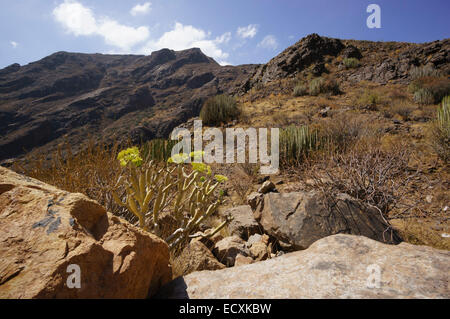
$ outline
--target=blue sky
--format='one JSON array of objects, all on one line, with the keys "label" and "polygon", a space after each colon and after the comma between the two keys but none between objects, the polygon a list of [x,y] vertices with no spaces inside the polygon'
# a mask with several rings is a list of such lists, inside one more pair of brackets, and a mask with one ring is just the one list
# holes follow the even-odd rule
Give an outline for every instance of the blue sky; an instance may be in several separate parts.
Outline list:
[{"label": "blue sky", "polygon": [[[145,54],[166,47],[178,50],[196,46],[222,64],[264,63],[304,36],[313,33],[337,38],[382,41],[426,42],[450,37],[449,0],[298,0],[141,0],[137,1],[113,0],[0,0],[0,68],[15,63],[26,64],[58,51],[93,53],[120,53]],[[367,14],[366,9],[373,2],[381,7],[381,29],[369,29],[366,25]]]}]

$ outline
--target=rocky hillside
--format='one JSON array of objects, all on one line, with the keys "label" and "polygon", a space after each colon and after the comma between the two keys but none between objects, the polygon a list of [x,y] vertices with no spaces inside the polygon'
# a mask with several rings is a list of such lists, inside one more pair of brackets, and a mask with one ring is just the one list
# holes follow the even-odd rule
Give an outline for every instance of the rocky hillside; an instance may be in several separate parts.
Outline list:
[{"label": "rocky hillside", "polygon": [[[153,53],[149,56],[85,54],[58,52],[39,61],[23,66],[15,64],[0,70],[0,161],[18,157],[33,149],[38,152],[52,150],[61,140],[66,140],[76,147],[90,136],[96,139],[126,139],[130,137],[136,142],[157,137],[167,137],[172,129],[192,117],[198,115],[205,98],[220,93],[246,93],[252,88],[277,82],[274,88],[269,86],[269,92],[292,90],[290,86],[282,87],[276,80],[299,77],[305,74],[319,75],[332,72],[333,77],[344,83],[356,83],[363,80],[384,84],[389,82],[406,83],[412,67],[430,63],[444,72],[449,72],[450,39],[422,44],[345,40],[333,39],[311,34],[285,50],[266,64],[262,65],[221,66],[196,48],[177,52],[165,49]],[[342,63],[343,58],[359,58],[361,66],[354,69],[346,69]]]},{"label": "rocky hillside", "polygon": [[59,52],[33,63],[23,66],[14,64],[0,71],[0,160],[16,157],[34,148],[41,150],[49,150],[66,138],[73,145],[81,144],[89,135],[96,138],[126,138],[130,136],[136,140],[167,136],[173,127],[198,114],[206,97],[225,92],[232,92],[244,82],[255,67],[251,65],[222,67],[196,48],[177,52],[165,49],[153,53],[149,56],[86,54]]},{"label": "rocky hillside", "polygon": [[[309,71],[316,76],[332,72],[343,81],[358,82],[364,80],[385,84],[389,81],[400,83],[406,83],[410,76],[409,72],[412,67],[430,63],[447,74],[450,70],[450,39],[422,44],[418,44],[394,42],[377,42],[334,39],[320,36],[312,33],[285,50],[266,64],[259,66],[256,71],[242,89],[246,91],[258,84],[266,84],[273,81],[297,76],[305,71]],[[346,58],[355,58],[360,60],[362,67],[347,72],[341,62]],[[332,66],[338,66],[337,71]]]}]

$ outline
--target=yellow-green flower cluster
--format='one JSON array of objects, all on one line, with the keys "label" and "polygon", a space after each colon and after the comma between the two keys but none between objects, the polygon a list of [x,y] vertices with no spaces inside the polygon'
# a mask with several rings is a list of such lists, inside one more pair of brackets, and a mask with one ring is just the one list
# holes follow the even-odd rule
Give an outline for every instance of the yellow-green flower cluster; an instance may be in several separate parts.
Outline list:
[{"label": "yellow-green flower cluster", "polygon": [[132,147],[125,150],[123,150],[119,153],[117,158],[120,162],[120,166],[125,166],[129,163],[131,163],[137,167],[141,166],[143,161],[143,160],[140,156],[139,149],[136,147]]},{"label": "yellow-green flower cluster", "polygon": [[228,178],[226,176],[222,175],[215,175],[215,178],[217,182],[222,183],[228,181]]},{"label": "yellow-green flower cluster", "polygon": [[203,163],[191,163],[192,167],[194,170],[202,173],[206,173],[207,175],[211,175],[212,171],[210,166]]},{"label": "yellow-green flower cluster", "polygon": [[189,155],[184,153],[179,153],[181,154],[176,154],[171,157],[168,159],[168,163],[174,163],[178,164],[186,162],[190,157]]}]

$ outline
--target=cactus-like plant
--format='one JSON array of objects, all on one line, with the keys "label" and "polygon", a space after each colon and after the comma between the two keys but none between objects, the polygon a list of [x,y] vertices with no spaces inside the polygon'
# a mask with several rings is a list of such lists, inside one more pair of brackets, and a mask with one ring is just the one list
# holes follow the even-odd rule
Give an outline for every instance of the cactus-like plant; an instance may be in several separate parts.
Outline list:
[{"label": "cactus-like plant", "polygon": [[142,150],[143,157],[147,160],[151,160],[161,162],[165,162],[169,159],[171,155],[171,151],[173,147],[177,142],[173,140],[167,139],[154,139],[143,145]]},{"label": "cactus-like plant", "polygon": [[432,144],[435,150],[440,157],[447,163],[450,159],[450,95],[443,98],[441,107],[438,108],[436,118],[433,125]]},{"label": "cactus-like plant", "polygon": [[280,135],[280,153],[282,162],[286,164],[296,164],[300,162],[313,150],[318,149],[320,145],[320,141],[317,132],[312,130],[307,126],[295,127],[297,126],[290,126],[285,129],[281,130]]},{"label": "cactus-like plant", "polygon": [[[113,192],[114,199],[117,204],[126,208],[138,218],[138,225],[143,229],[163,238],[168,244],[171,249],[182,243],[199,231],[199,225],[214,213],[221,201],[215,194],[215,190],[223,179],[214,179],[208,166],[201,163],[194,163],[193,168],[189,173],[183,163],[188,155],[171,157],[168,162],[172,164],[159,167],[152,161],[143,164],[132,160],[136,157],[136,148],[131,151],[127,150],[119,155],[119,159],[128,169],[128,176],[120,176],[116,186],[125,182],[126,193],[121,196]],[[177,229],[170,234],[163,234],[164,226],[161,222],[161,216],[165,211],[177,221]],[[224,227],[228,221],[227,220],[208,233],[201,236],[213,236]],[[124,158],[124,154],[128,154],[132,153],[132,157]]]}]

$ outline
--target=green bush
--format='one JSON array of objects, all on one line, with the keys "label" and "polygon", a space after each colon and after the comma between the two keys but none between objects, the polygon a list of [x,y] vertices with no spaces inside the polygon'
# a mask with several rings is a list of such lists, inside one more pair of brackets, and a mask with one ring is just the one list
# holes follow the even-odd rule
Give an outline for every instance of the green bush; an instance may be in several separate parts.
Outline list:
[{"label": "green bush", "polygon": [[306,86],[302,84],[299,84],[294,87],[293,94],[296,97],[303,96],[308,94],[308,90]]},{"label": "green bush", "polygon": [[319,148],[320,144],[319,137],[316,130],[312,130],[307,126],[303,126],[299,127],[295,126],[290,126],[281,130],[279,139],[280,143],[280,160],[283,165],[295,165],[300,163],[307,157],[310,152]]},{"label": "green bush", "polygon": [[360,63],[358,59],[354,58],[345,58],[343,61],[344,66],[348,69],[352,68],[356,68],[360,66]]},{"label": "green bush", "polygon": [[443,99],[441,107],[437,111],[436,119],[433,124],[432,137],[432,144],[435,150],[439,156],[447,163],[450,159],[450,96],[447,96]]},{"label": "green bush", "polygon": [[316,78],[311,81],[309,87],[309,91],[310,95],[316,96],[322,93],[328,93],[335,94],[335,95],[340,93],[340,89],[338,83],[333,79],[329,79],[325,80],[324,78],[320,77]]},{"label": "green bush", "polygon": [[241,111],[237,104],[236,98],[228,95],[222,94],[209,98],[205,103],[200,113],[200,117],[204,124],[209,125],[219,125],[223,123],[226,123],[234,119],[237,119],[241,113]]},{"label": "green bush", "polygon": [[153,160],[159,162],[166,162],[170,158],[172,149],[178,141],[174,141],[169,139],[155,139],[145,143],[142,147],[142,153],[144,157],[147,161]]}]

